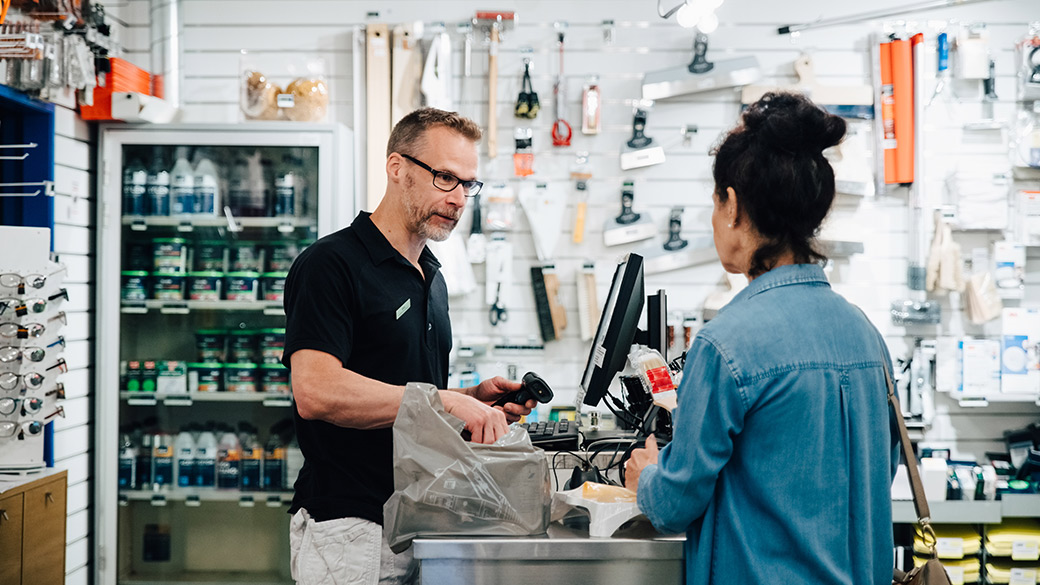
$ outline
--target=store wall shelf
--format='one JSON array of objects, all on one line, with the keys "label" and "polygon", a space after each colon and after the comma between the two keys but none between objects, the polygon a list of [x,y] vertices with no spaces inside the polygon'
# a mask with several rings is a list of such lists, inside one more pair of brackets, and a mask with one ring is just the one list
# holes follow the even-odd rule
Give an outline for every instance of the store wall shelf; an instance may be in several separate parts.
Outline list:
[{"label": "store wall shelf", "polygon": [[245,228],[275,228],[283,232],[291,232],[298,228],[314,228],[318,225],[314,218],[256,217],[237,217],[230,221],[226,218],[221,216],[191,216],[183,217],[161,216],[122,216],[122,224],[134,231],[146,231],[151,228],[166,228],[173,227],[182,232],[189,232],[198,227],[224,227],[232,231],[239,231]]},{"label": "store wall shelf", "polygon": [[292,402],[291,396],[271,393],[253,392],[198,392],[176,393],[136,392],[120,391],[120,400],[125,402],[130,406],[154,406],[161,403],[167,406],[191,406],[193,402],[226,402],[230,403],[259,402],[265,406],[276,407],[290,407]]},{"label": "store wall shelf", "polygon": [[277,507],[291,503],[293,495],[293,491],[242,491],[230,489],[206,488],[175,488],[171,487],[160,491],[146,490],[120,490],[119,495],[120,504],[126,505],[131,502],[147,502],[155,506],[164,506],[171,502],[183,502],[189,506],[197,506],[207,502],[238,502],[239,506],[248,507],[262,506]]},{"label": "store wall shelf", "polygon": [[164,314],[187,314],[193,311],[261,311],[266,315],[284,316],[284,309],[281,301],[236,301],[232,300],[204,301],[197,300],[179,301],[148,300],[144,301],[121,301],[121,312],[125,314],[145,314],[155,309]]},{"label": "store wall shelf", "polygon": [[[972,524],[995,524],[1000,523],[1003,516],[1002,501],[938,501],[929,503],[932,523],[939,524],[963,523]],[[918,520],[912,501],[892,501],[893,523],[914,523]]]}]

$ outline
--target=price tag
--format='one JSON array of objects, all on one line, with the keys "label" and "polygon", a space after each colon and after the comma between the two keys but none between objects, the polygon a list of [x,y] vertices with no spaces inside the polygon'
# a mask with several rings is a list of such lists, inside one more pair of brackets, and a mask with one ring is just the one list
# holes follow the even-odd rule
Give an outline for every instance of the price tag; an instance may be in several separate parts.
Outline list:
[{"label": "price tag", "polygon": [[155,406],[157,403],[157,399],[153,396],[148,397],[136,397],[127,399],[127,404],[131,406]]},{"label": "price tag", "polygon": [[201,507],[201,499],[199,495],[196,494],[192,495],[187,495],[185,499],[185,506],[190,507]]},{"label": "price tag", "polygon": [[160,307],[160,312],[164,314],[189,314],[190,311],[187,303],[180,303],[174,302],[172,303],[165,303]]},{"label": "price tag", "polygon": [[136,218],[131,221],[130,228],[133,231],[147,231],[147,224],[144,219],[140,218]]},{"label": "price tag", "polygon": [[290,221],[283,222],[278,225],[277,230],[281,233],[292,233],[295,231],[295,227],[294,223],[290,220]]},{"label": "price tag", "polygon": [[255,501],[253,495],[242,495],[239,500],[239,507],[248,507],[250,508],[255,507]]},{"label": "price tag", "polygon": [[177,229],[180,232],[193,232],[194,228],[193,224],[189,221],[183,221],[178,224]]},{"label": "price tag", "polygon": [[267,507],[277,508],[282,506],[281,497],[276,495],[266,497],[266,503]]},{"label": "price tag", "polygon": [[277,94],[276,101],[277,107],[282,108],[290,108],[294,107],[294,94]]},{"label": "price tag", "polygon": [[288,397],[274,397],[272,398],[266,398],[262,400],[262,405],[268,407],[291,407],[291,399]]},{"label": "price tag", "polygon": [[1012,568],[1009,583],[1009,585],[1036,585],[1036,581],[1037,573],[1036,569],[1028,569]]},{"label": "price tag", "polygon": [[151,506],[161,507],[165,507],[167,504],[167,500],[165,495],[157,494],[152,496],[151,501]]},{"label": "price tag", "polygon": [[284,316],[284,308],[281,306],[275,305],[274,305],[263,308],[263,315]]},{"label": "price tag", "polygon": [[163,401],[164,406],[192,406],[192,398],[189,396],[167,396]]},{"label": "price tag", "polygon": [[964,585],[964,567],[958,567],[944,566],[944,567],[950,579],[951,585]]},{"label": "price tag", "polygon": [[1014,541],[1012,548],[1012,559],[1018,561],[1035,561],[1040,559],[1040,548],[1037,541],[1028,540],[1022,541]]},{"label": "price tag", "polygon": [[147,306],[143,304],[128,304],[121,307],[121,312],[125,314],[147,314],[148,310]]},{"label": "price tag", "polygon": [[958,559],[963,558],[964,554],[963,549],[963,540],[960,538],[938,538],[936,544],[937,555],[939,558],[954,559]]}]

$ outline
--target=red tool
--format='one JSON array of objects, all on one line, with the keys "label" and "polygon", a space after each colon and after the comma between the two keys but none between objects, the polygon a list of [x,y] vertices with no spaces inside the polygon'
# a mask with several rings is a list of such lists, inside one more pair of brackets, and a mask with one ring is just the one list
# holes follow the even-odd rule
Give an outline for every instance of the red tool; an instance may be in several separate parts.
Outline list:
[{"label": "red tool", "polygon": [[[552,127],[552,134],[553,146],[561,147],[570,145],[573,132],[571,126],[564,120],[565,94],[564,65],[564,34],[562,30],[558,34],[559,60],[559,69],[554,89],[556,117]],[[563,28],[563,25],[558,25],[558,28]]]}]

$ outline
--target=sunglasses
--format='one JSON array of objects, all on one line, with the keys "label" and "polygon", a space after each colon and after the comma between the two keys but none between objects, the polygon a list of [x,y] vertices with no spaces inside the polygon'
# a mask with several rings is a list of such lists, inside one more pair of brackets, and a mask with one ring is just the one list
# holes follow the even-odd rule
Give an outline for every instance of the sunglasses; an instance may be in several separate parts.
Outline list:
[{"label": "sunglasses", "polygon": [[0,390],[11,391],[16,390],[20,383],[28,390],[35,390],[42,387],[45,380],[45,376],[38,372],[31,372],[24,374],[18,374],[11,372],[4,372],[0,374]]},{"label": "sunglasses", "polygon": [[34,274],[24,276],[16,273],[8,273],[0,274],[0,287],[11,288],[17,288],[19,294],[25,294],[27,286],[36,289],[42,289],[46,284],[48,278],[64,271],[64,266],[48,275]]},{"label": "sunglasses", "polygon": [[37,414],[43,407],[43,400],[39,398],[34,397],[32,398],[19,399],[15,398],[0,398],[0,415],[10,415],[14,413],[18,410],[18,402],[22,403],[21,415],[25,416]]},{"label": "sunglasses", "polygon": [[64,300],[68,300],[68,294],[67,289],[63,288],[56,293],[46,298],[36,298],[24,299],[10,298],[0,299],[0,315],[4,315],[9,310],[13,310],[16,316],[22,317],[30,313],[37,314],[45,312],[49,301]]},{"label": "sunglasses", "polygon": [[[0,323],[0,337],[16,338],[20,339],[37,338],[42,336],[46,329],[45,325],[41,323],[35,323],[21,324],[13,322]],[[54,321],[61,321],[62,325],[67,325],[67,316],[63,310],[53,317],[49,318],[47,323]]]}]

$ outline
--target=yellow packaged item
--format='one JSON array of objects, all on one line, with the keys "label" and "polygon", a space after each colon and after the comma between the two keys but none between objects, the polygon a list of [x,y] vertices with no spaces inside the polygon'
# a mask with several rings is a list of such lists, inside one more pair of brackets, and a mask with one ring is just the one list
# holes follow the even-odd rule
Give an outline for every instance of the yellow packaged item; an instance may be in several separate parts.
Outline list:
[{"label": "yellow packaged item", "polygon": [[[942,525],[933,527],[936,534],[936,541],[935,545],[937,557],[941,559],[958,559],[977,554],[981,548],[981,538],[979,534],[971,525]],[[925,555],[930,552],[929,547],[924,539],[919,526],[915,526],[914,547],[914,553]]]},{"label": "yellow packaged item", "polygon": [[585,482],[582,486],[582,497],[589,500],[601,503],[636,503],[636,493],[626,488],[591,482]]},{"label": "yellow packaged item", "polygon": [[[976,557],[970,557],[959,560],[944,560],[942,564],[950,578],[951,585],[966,585],[980,582],[981,561]],[[927,562],[928,558],[924,557],[914,556],[914,564],[916,568],[922,566]]]},{"label": "yellow packaged item", "polygon": [[987,582],[996,585],[1033,585],[1037,583],[1037,577],[1040,567],[1035,565],[1031,566],[1022,566],[1005,563],[986,563]]},{"label": "yellow packaged item", "polygon": [[1015,561],[1035,561],[1040,560],[1040,523],[1032,519],[1008,519],[1001,524],[987,529],[986,549],[989,555],[997,557],[1009,557]]}]

